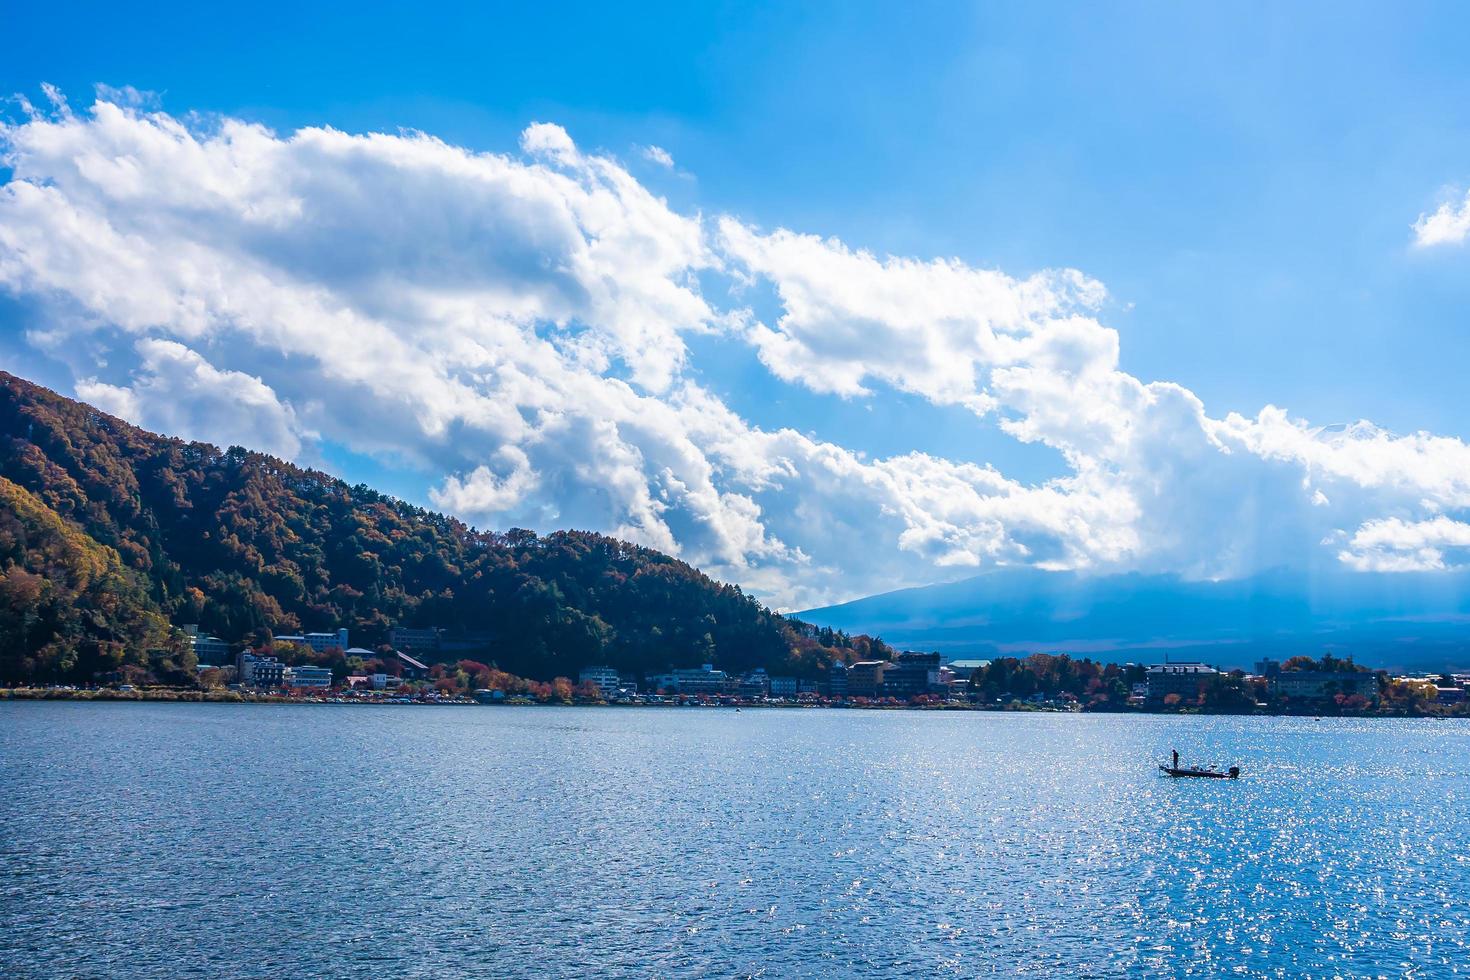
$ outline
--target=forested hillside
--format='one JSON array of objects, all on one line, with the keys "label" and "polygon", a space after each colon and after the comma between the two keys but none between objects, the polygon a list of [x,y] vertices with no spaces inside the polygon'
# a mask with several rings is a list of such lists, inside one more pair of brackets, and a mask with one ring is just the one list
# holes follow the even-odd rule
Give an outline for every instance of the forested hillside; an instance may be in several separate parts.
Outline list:
[{"label": "forested hillside", "polygon": [[833,658],[886,650],[878,642],[799,624],[777,615],[732,585],[720,585],[687,564],[655,551],[588,532],[478,531],[447,517],[263,454],[157,436],[11,375],[0,375],[0,680],[85,678],[125,662],[175,668],[176,642],[166,624],[192,623],[229,641],[245,640],[261,627],[277,631],[352,629],[355,644],[381,643],[391,625],[436,626],[483,648],[483,655],[508,671],[546,679],[596,662],[642,672],[709,661],[734,671],[757,666],[812,677]]}]

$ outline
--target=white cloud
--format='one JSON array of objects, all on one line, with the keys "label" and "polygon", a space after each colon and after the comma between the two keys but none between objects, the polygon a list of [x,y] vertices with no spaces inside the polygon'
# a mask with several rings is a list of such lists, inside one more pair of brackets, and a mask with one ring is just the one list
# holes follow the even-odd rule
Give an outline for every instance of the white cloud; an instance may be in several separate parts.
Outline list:
[{"label": "white cloud", "polygon": [[139,426],[187,438],[242,446],[290,458],[301,452],[304,433],[291,406],[280,401],[273,390],[260,379],[237,371],[218,370],[196,352],[176,342],[146,338],[136,344],[141,361],[131,386],[119,387],[88,378],[77,381],[77,395],[100,408]]},{"label": "white cloud", "polygon": [[728,216],[718,223],[722,250],[751,274],[769,279],[777,289],[785,312],[774,327],[754,322],[748,334],[765,364],[779,377],[847,396],[867,394],[869,382],[881,381],[940,403],[963,404],[982,414],[992,405],[979,391],[985,367],[1012,362],[1030,337],[1064,310],[1095,305],[1106,295],[1103,286],[1071,270],[1042,274],[1021,281],[996,271],[974,269],[956,260],[915,261],[851,250],[839,241],[780,230],[764,236]]},{"label": "white cloud", "polygon": [[1463,244],[1470,233],[1470,192],[1461,202],[1445,202],[1433,213],[1420,215],[1413,226],[1416,244],[1421,247]]},{"label": "white cloud", "polygon": [[[1368,571],[1436,571],[1465,566],[1465,559],[1470,558],[1470,524],[1441,516],[1424,521],[1409,522],[1396,518],[1368,521],[1357,529],[1341,556],[1342,560],[1357,569]],[[1458,560],[1446,556],[1458,555]]]},{"label": "white cloud", "polygon": [[[973,560],[1023,560],[1055,567],[1138,568],[1209,578],[1233,577],[1276,565],[1311,561],[1324,537],[1387,513],[1433,513],[1470,507],[1470,448],[1457,439],[1428,435],[1394,436],[1366,423],[1322,430],[1268,405],[1256,418],[1211,418],[1197,396],[1168,382],[1145,383],[1119,369],[1119,336],[1094,318],[1105,290],[1076,271],[1045,272],[1022,280],[948,260],[880,259],[837,242],[780,230],[762,235],[728,217],[720,223],[724,248],[749,274],[773,283],[784,311],[774,328],[756,322],[749,337],[773,373],[817,390],[864,398],[886,385],[992,417],[1011,436],[1055,448],[1072,469],[1072,475],[1006,498],[1006,508],[994,518],[1014,532],[1035,498],[1047,493],[1045,513],[1072,512],[1023,552],[967,547]],[[901,548],[928,538],[917,529],[898,540]],[[965,528],[979,529],[987,516],[971,511]]]},{"label": "white cloud", "polygon": [[649,145],[642,148],[642,156],[648,161],[665,168],[672,169],[675,164],[674,159],[668,151],[658,145]]},{"label": "white cloud", "polygon": [[[181,122],[134,96],[101,100],[82,115],[59,107],[0,130],[9,182],[0,187],[0,286],[45,309],[34,339],[51,351],[121,349],[133,359],[82,371],[78,394],[150,428],[301,457],[322,437],[440,473],[431,501],[478,523],[592,527],[658,547],[792,607],[945,578],[991,563],[1026,563],[1048,568],[1150,569],[1217,578],[1320,555],[1358,567],[1423,567],[1435,549],[1448,565],[1460,512],[1470,510],[1470,450],[1458,440],[1421,433],[1399,438],[1366,424],[1323,430],[1269,406],[1254,417],[1213,418],[1189,390],[1120,371],[1118,333],[1097,320],[1106,290],[1072,269],[1016,277],[955,261],[876,256],[833,240],[676,212],[611,159],[582,152],[560,126],[538,122],[524,132],[519,155],[473,153],[422,134],[354,135],[318,127],[283,135],[233,119]],[[711,330],[745,339],[777,378],[847,398],[886,399],[892,389],[969,411],[983,424],[1055,450],[1068,472],[1032,486],[989,467],[910,452],[879,460],[792,429],[753,426],[698,382],[686,337]],[[782,309],[769,325],[742,306],[745,285],[771,284]],[[1381,526],[1430,528],[1402,548]]]}]

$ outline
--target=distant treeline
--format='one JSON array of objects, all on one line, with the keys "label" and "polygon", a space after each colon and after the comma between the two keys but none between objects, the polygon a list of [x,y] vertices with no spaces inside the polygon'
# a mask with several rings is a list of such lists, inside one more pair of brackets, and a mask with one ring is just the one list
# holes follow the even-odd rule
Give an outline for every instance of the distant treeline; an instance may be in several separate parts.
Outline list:
[{"label": "distant treeline", "polygon": [[[1441,703],[1420,684],[1403,682],[1382,671],[1375,672],[1326,652],[1322,657],[1294,656],[1279,666],[1285,676],[1297,672],[1320,672],[1326,674],[1373,674],[1374,697],[1359,693],[1328,693],[1322,697],[1286,697],[1279,694],[1268,679],[1238,670],[1206,676],[1194,697],[1172,694],[1146,707],[1153,711],[1252,714],[1294,713],[1405,716],[1470,716],[1470,702]],[[1020,658],[998,658],[974,672],[967,687],[984,703],[1023,701],[1038,696],[1075,704],[1085,711],[1129,711],[1129,698],[1135,685],[1146,683],[1147,669],[1144,665],[1103,663],[1044,653]],[[1449,676],[1438,679],[1445,686],[1458,687]]]}]

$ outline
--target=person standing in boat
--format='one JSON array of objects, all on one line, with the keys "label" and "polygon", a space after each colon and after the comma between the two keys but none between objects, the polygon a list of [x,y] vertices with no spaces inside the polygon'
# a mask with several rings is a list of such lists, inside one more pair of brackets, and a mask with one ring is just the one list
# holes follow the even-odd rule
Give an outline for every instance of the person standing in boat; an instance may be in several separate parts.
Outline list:
[{"label": "person standing in boat", "polygon": [[1172,751],[1173,767],[1176,771],[1179,767],[1179,754],[1176,748]]}]

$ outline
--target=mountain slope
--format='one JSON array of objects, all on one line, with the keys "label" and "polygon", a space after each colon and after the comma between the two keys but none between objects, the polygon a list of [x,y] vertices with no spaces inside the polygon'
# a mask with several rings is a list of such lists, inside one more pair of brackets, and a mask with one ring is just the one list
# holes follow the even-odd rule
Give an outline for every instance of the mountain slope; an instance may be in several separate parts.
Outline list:
[{"label": "mountain slope", "polygon": [[[851,639],[788,621],[744,594],[667,555],[596,534],[568,530],[540,536],[528,531],[481,532],[453,519],[263,454],[160,437],[0,371],[0,474],[18,490],[2,504],[10,517],[79,533],[85,555],[108,554],[140,594],[137,614],[193,623],[230,641],[248,639],[255,630],[325,630],[347,625],[362,646],[382,642],[390,625],[438,626],[511,671],[546,678],[602,661],[636,672],[709,661],[737,671],[757,665],[810,676],[818,672]],[[53,661],[50,675],[82,675],[88,668],[73,651]],[[126,657],[137,660],[159,637],[144,629],[125,641]],[[0,673],[40,669],[31,651],[14,652]],[[34,572],[14,546],[0,566]],[[71,646],[117,641],[89,634],[74,638]],[[66,576],[54,569],[35,573],[59,584]]]},{"label": "mountain slope", "polygon": [[117,668],[129,652],[168,647],[170,638],[166,620],[152,600],[143,577],[123,566],[117,551],[100,544],[63,519],[29,491],[0,476],[0,677],[87,675]]},{"label": "mountain slope", "polygon": [[885,594],[800,614],[804,620],[852,631],[879,631],[898,646],[980,655],[1046,650],[1136,660],[1199,658],[1224,665],[1248,667],[1261,656],[1317,655],[1326,649],[1377,666],[1435,670],[1470,665],[1470,575],[1463,573],[1369,574],[1331,568],[1310,572],[1276,570],[1245,579],[1215,582],[1186,581],[1174,576],[1132,574],[1104,576],[1005,568],[958,582]]}]

